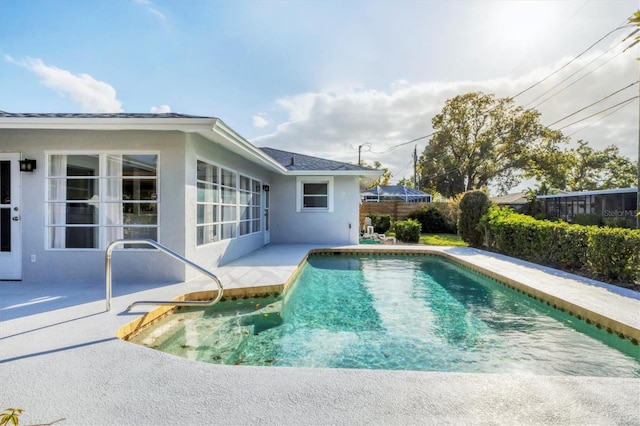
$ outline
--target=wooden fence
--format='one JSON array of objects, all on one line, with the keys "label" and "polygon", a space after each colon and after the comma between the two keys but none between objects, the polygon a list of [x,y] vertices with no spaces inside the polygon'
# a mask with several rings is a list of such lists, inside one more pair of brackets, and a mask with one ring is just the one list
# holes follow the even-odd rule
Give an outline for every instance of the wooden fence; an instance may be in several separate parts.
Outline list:
[{"label": "wooden fence", "polygon": [[361,203],[360,206],[359,216],[360,222],[360,228],[361,230],[364,224],[364,219],[368,214],[381,215],[389,215],[392,222],[404,220],[411,211],[428,206],[434,206],[440,209],[444,213],[446,210],[447,203],[415,203],[395,202],[375,202]]}]

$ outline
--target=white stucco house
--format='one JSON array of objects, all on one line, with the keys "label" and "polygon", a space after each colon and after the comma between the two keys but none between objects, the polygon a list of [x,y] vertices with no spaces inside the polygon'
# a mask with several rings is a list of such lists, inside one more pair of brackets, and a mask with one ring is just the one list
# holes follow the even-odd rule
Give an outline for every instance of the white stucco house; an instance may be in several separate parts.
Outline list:
[{"label": "white stucco house", "polygon": [[[202,267],[213,270],[220,265],[271,243],[357,244],[360,192],[380,175],[381,171],[274,149],[255,147],[217,118],[175,114],[23,114],[0,112],[0,280],[21,280],[46,283],[96,281],[104,279],[105,250],[112,240],[126,238],[151,238]],[[196,271],[150,247],[125,246],[114,253],[113,277],[123,282],[180,282],[198,275]]]}]

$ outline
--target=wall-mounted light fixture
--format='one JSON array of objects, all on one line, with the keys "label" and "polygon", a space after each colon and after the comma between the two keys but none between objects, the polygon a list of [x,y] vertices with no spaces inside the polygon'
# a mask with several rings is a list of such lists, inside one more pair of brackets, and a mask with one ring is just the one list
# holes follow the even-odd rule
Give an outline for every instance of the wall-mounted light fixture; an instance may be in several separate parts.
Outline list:
[{"label": "wall-mounted light fixture", "polygon": [[36,168],[36,160],[29,159],[25,159],[23,160],[19,160],[20,170],[22,172],[32,172],[37,169]]},{"label": "wall-mounted light fixture", "polygon": [[263,185],[262,187],[265,192],[269,192],[270,188],[270,186],[268,185]]}]

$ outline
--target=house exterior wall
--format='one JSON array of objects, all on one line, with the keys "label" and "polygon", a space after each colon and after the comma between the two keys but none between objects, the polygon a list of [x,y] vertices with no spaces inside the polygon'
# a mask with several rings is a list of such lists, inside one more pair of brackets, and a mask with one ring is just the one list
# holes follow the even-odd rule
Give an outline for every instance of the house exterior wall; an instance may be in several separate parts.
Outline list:
[{"label": "house exterior wall", "polygon": [[[21,173],[22,215],[22,280],[51,283],[63,281],[68,282],[95,282],[104,280],[105,260],[105,250],[67,249],[47,249],[45,237],[45,198],[46,154],[56,152],[76,153],[80,154],[104,152],[122,153],[143,151],[159,153],[158,181],[160,197],[158,216],[160,227],[158,231],[158,242],[181,254],[185,249],[185,238],[184,231],[185,215],[183,203],[169,202],[170,198],[184,199],[185,191],[184,181],[185,135],[177,132],[139,131],[31,130],[13,130],[3,129],[0,133],[0,151],[5,152],[19,152],[23,158],[37,159],[37,170],[32,173]],[[113,252],[113,280],[121,282],[176,282],[184,279],[185,271],[181,263],[161,253],[151,250],[128,250]],[[30,262],[32,254],[37,262]]]},{"label": "house exterior wall", "polygon": [[[359,176],[328,176],[332,183],[332,211],[297,211],[298,176],[282,175],[266,166],[250,161],[219,135],[212,133],[213,142],[196,133],[160,130],[83,130],[1,129],[0,134],[0,152],[19,153],[21,158],[36,159],[38,168],[32,173],[20,173],[21,193],[22,281],[52,284],[62,281],[76,283],[105,282],[105,242],[97,249],[53,248],[47,247],[47,186],[51,184],[47,177],[47,154],[85,155],[90,154],[158,154],[157,193],[158,242],[195,263],[214,272],[217,267],[262,247],[266,242],[294,244],[357,244],[359,236]],[[260,182],[260,231],[199,246],[197,242],[197,160],[202,160],[236,172]],[[112,254],[112,275],[114,283],[171,283],[184,281],[200,275],[197,271],[155,249],[118,249]],[[265,194],[263,185],[270,186],[270,239],[265,239]],[[103,206],[106,200],[102,200],[94,209]],[[92,204],[84,199],[81,203]]]},{"label": "house exterior wall", "polygon": [[[237,237],[199,246],[197,246],[196,233],[197,209],[196,210],[197,188],[196,182],[197,178],[196,167],[198,159],[221,166],[261,181],[261,185],[270,183],[272,174],[261,167],[224,148],[205,139],[198,135],[188,135],[186,160],[184,169],[185,193],[184,201],[185,219],[185,252],[188,259],[201,266],[214,272],[216,267],[256,250],[264,245],[264,220],[262,223],[260,232]],[[191,268],[187,268],[186,274],[188,279],[200,274]],[[261,188],[261,215],[264,210],[264,192]]]},{"label": "house exterior wall", "polygon": [[334,176],[333,212],[320,211],[314,212],[306,211],[296,212],[297,187],[296,176],[290,176],[274,175],[271,187],[271,242],[278,244],[330,244],[335,245],[358,244],[359,236],[358,228],[359,214],[359,202],[360,193],[358,177],[354,176]]}]

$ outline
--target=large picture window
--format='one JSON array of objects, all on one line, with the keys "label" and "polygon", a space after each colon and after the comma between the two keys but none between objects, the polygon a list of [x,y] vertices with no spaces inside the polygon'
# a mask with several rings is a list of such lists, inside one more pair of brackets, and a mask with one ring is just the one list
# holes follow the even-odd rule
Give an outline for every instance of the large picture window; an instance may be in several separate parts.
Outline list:
[{"label": "large picture window", "polygon": [[46,211],[47,243],[49,249],[104,249],[113,240],[125,238],[146,238],[157,240],[158,228],[158,154],[118,154],[100,153],[98,154],[50,154],[47,158],[47,194]]},{"label": "large picture window", "polygon": [[227,239],[259,232],[261,228],[260,224],[261,182],[257,180],[226,168],[220,167],[202,160],[197,160],[197,214],[196,233],[197,245],[203,245]]}]

